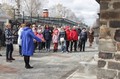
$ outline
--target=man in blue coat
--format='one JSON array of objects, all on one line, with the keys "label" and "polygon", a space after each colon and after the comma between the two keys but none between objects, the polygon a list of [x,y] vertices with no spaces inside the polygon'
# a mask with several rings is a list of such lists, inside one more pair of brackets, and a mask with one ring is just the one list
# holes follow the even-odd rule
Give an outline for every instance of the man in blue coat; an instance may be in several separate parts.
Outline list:
[{"label": "man in blue coat", "polygon": [[21,36],[22,42],[22,54],[24,57],[25,67],[26,69],[30,69],[34,67],[30,66],[29,62],[30,60],[30,56],[32,56],[34,51],[34,44],[33,39],[35,39],[40,42],[43,41],[44,41],[44,39],[40,39],[34,35],[34,34],[31,28],[30,29],[31,24],[30,23],[26,23],[26,27],[23,28],[23,31]]}]

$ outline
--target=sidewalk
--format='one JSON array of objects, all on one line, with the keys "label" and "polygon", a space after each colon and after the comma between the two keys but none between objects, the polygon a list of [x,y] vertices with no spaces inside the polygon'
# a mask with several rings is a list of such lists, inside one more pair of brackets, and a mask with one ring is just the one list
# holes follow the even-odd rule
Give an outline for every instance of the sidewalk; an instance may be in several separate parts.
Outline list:
[{"label": "sidewalk", "polygon": [[[82,67],[84,68],[79,68],[69,76],[65,79],[97,79],[97,63],[96,56],[98,56],[97,53],[93,56],[95,56],[93,60],[92,58],[89,62],[80,62],[80,65],[84,66]],[[96,50],[98,50],[97,45],[94,44],[94,47],[95,48],[94,50],[93,48],[93,52],[96,48]],[[87,50],[92,50],[90,48],[87,48]],[[97,58],[98,60],[98,57]],[[83,71],[84,71],[84,72],[83,73]]]},{"label": "sidewalk", "polygon": [[[85,70],[87,66],[85,67],[79,63],[82,62],[87,62],[89,63],[96,53],[97,55],[98,53],[97,45],[95,43],[92,48],[88,48],[88,44],[87,44],[85,52],[81,52],[63,53],[60,52],[54,53],[52,51],[47,53],[35,53],[33,57],[31,57],[31,59],[30,63],[34,68],[29,70],[24,68],[24,64],[23,57],[19,56],[18,50],[15,50],[13,54],[13,55],[16,60],[11,63],[7,62],[6,63],[5,56],[5,48],[2,52],[1,50],[0,52],[4,56],[0,57],[1,62],[0,63],[0,79],[96,79],[96,78],[95,74],[89,74],[85,73]],[[95,67],[98,65],[94,64],[88,65],[89,67],[90,68]],[[89,72],[89,69],[88,70]]]},{"label": "sidewalk", "polygon": [[65,79],[96,79],[98,78],[94,75],[86,75],[85,73],[81,73],[79,69],[77,70],[67,78]]}]

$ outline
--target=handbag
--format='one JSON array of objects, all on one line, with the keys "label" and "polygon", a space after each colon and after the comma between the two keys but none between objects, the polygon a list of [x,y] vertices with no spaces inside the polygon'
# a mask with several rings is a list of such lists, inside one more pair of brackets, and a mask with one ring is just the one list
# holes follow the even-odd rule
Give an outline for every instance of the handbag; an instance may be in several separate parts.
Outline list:
[{"label": "handbag", "polygon": [[62,37],[60,39],[61,42],[64,42],[65,39]]}]

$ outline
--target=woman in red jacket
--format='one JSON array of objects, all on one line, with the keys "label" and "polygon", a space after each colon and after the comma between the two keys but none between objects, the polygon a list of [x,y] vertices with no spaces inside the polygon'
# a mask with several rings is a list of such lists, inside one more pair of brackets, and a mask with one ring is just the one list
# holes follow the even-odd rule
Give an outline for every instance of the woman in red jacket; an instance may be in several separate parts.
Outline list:
[{"label": "woman in red jacket", "polygon": [[73,43],[74,45],[74,51],[77,51],[77,45],[78,37],[78,33],[75,26],[74,26],[72,30],[71,31],[71,45],[70,50],[72,53]]}]

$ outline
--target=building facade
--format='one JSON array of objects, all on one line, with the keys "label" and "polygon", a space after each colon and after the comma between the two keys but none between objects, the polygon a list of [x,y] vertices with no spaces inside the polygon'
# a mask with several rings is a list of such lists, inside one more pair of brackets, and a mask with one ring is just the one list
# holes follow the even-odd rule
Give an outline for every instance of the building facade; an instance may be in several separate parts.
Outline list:
[{"label": "building facade", "polygon": [[99,55],[98,68],[98,72],[97,79],[120,79],[120,0],[97,0],[100,4],[100,28],[99,45]]}]

